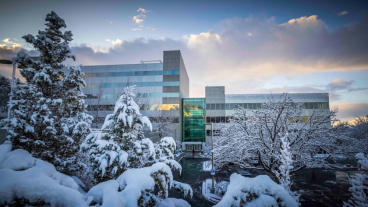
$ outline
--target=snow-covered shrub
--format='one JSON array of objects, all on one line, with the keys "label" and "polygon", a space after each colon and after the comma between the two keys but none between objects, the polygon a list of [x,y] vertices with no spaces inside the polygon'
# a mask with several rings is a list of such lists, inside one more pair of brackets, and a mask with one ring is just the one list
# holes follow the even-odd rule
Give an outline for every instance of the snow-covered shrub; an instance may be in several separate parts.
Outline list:
[{"label": "snow-covered shrub", "polygon": [[11,205],[11,206],[40,205],[63,206],[88,206],[82,194],[78,190],[78,185],[72,178],[57,171],[53,165],[45,161],[32,157],[26,150],[19,149],[12,151],[10,142],[0,145],[0,206]]},{"label": "snow-covered shrub", "polygon": [[[100,183],[95,186],[87,193],[86,197],[93,196],[93,203],[103,206],[154,206],[157,204],[161,204],[157,206],[165,206],[166,203],[173,203],[182,204],[184,207],[186,202],[180,199],[168,200],[168,190],[174,185],[181,185],[173,180],[172,172],[169,167],[163,163],[156,163],[151,166],[138,169],[129,169],[119,176],[117,180],[111,180]],[[160,189],[156,195],[154,191],[155,188]],[[187,184],[182,184],[184,191],[187,190],[185,186]]]},{"label": "snow-covered shrub", "polygon": [[176,148],[176,144],[175,140],[171,137],[164,137],[158,142],[160,143],[155,144],[156,154],[156,159],[174,159],[175,150]]},{"label": "snow-covered shrub", "polygon": [[159,142],[154,144],[156,155],[156,156],[155,162],[162,162],[166,163],[169,167],[175,170],[178,170],[181,174],[182,169],[181,165],[176,161],[174,156],[176,147],[176,143],[172,137],[163,137]]},{"label": "snow-covered shrub", "polygon": [[180,199],[172,198],[168,198],[156,204],[156,207],[190,207],[190,205],[187,201]]},{"label": "snow-covered shrub", "polygon": [[[174,139],[171,137],[164,137],[158,142],[160,143],[155,143],[155,145],[156,157],[155,162],[162,162],[169,166],[169,167],[174,170],[178,170],[180,174],[182,170],[182,166],[175,160],[174,155],[176,147],[176,143]],[[184,197],[189,194],[190,198],[191,197],[193,196],[193,192],[191,187],[187,184],[176,181],[173,181],[173,183],[172,187],[182,193],[183,193]]]},{"label": "snow-covered shrub", "polygon": [[215,193],[222,194],[223,196],[226,192],[229,184],[230,183],[226,181],[222,181],[218,183],[215,186]]},{"label": "snow-covered shrub", "polygon": [[230,176],[230,183],[227,188],[227,191],[220,202],[214,206],[219,207],[227,207],[231,206],[236,207],[248,207],[252,206],[257,207],[275,207],[279,206],[284,207],[297,207],[298,203],[289,194],[284,188],[273,181],[266,175],[260,175],[254,178],[247,178],[235,173]]},{"label": "snow-covered shrub", "polygon": [[363,173],[368,171],[368,160],[366,156],[362,153],[358,153],[355,157],[357,161],[359,173],[355,174],[355,178],[349,178],[349,183],[350,181],[351,186],[349,189],[350,194],[351,192],[351,197],[347,202],[343,202],[344,206],[345,207],[368,207],[368,199],[367,195],[368,191],[368,187],[364,184],[366,181],[368,177],[368,176]]},{"label": "snow-covered shrub", "polygon": [[[184,193],[192,195],[192,191],[189,185],[180,183],[173,180],[171,169],[164,163],[156,163],[151,166],[138,169],[128,169],[115,180],[109,180],[98,184],[90,189],[87,194],[79,188],[86,186],[77,177],[70,177],[57,171],[52,164],[33,157],[26,150],[18,149],[11,152],[12,144],[8,141],[0,147],[0,206],[10,205],[11,206],[54,206],[67,207],[74,206],[78,207],[89,206],[125,207],[138,206],[165,206],[169,205],[181,207],[185,207],[189,206],[187,202],[179,199],[172,199],[168,198],[168,192],[171,187],[181,188]],[[154,190],[159,188],[159,192]]]},{"label": "snow-covered shrub", "polygon": [[69,174],[73,174],[83,168],[86,165],[76,158],[76,154],[79,150],[80,145],[90,131],[91,116],[86,114],[86,107],[83,100],[84,96],[80,88],[86,84],[82,78],[84,76],[79,67],[65,66],[62,62],[69,58],[75,59],[68,45],[72,38],[72,33],[69,31],[61,32],[60,29],[66,27],[65,21],[54,12],[46,15],[46,27],[45,31],[39,31],[37,36],[29,35],[23,36],[26,42],[32,44],[36,50],[40,51],[40,60],[36,61],[32,59],[24,52],[19,52],[17,56],[13,60],[21,70],[20,72],[26,83],[18,82],[13,89],[13,99],[9,104],[12,111],[12,117],[1,121],[0,125],[8,128],[9,132],[6,139],[11,141],[15,149],[23,149],[29,152],[33,156],[52,163],[59,171]]}]

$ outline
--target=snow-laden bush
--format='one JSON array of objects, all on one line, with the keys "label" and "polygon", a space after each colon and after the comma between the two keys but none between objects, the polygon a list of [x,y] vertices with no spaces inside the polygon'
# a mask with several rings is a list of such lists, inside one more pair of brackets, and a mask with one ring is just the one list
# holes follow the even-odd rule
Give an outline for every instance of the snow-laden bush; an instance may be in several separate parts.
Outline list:
[{"label": "snow-laden bush", "polygon": [[[110,207],[141,206],[166,206],[170,205],[180,207],[185,207],[189,206],[187,202],[179,199],[172,199],[168,198],[168,190],[175,185],[181,186],[181,184],[174,181],[171,170],[165,163],[156,163],[151,166],[138,169],[129,169],[119,176],[117,180],[109,180],[98,184],[90,189],[86,195],[79,187],[85,185],[77,178],[73,178],[57,171],[52,164],[36,158],[32,157],[27,151],[19,149],[11,151],[12,145],[8,142],[0,146],[0,206],[8,205],[15,206],[23,206],[28,204],[34,206],[42,206],[46,205],[66,207],[73,206],[79,207],[88,206],[106,206]],[[155,188],[160,189],[158,194],[154,194]]]},{"label": "snow-laden bush", "polygon": [[23,206],[27,204],[34,205],[68,206],[88,206],[83,196],[78,190],[78,184],[70,177],[57,171],[53,165],[49,163],[31,156],[27,151],[20,149],[10,151],[12,147],[11,142],[7,142],[0,146],[0,206],[7,205]]},{"label": "snow-laden bush", "polygon": [[157,207],[190,207],[189,203],[187,201],[179,199],[173,198],[168,198],[160,202],[155,206]]},{"label": "snow-laden bush", "polygon": [[227,188],[227,192],[225,194],[222,199],[215,207],[227,207],[231,206],[236,207],[279,207],[277,206],[286,207],[297,207],[298,203],[289,194],[284,188],[273,181],[266,175],[260,175],[254,178],[247,178],[235,173],[230,176],[230,183]]},{"label": "snow-laden bush", "polygon": [[368,207],[368,196],[367,198],[368,187],[364,184],[366,181],[368,177],[368,176],[363,173],[368,171],[368,160],[366,156],[362,153],[358,153],[355,157],[357,161],[359,173],[356,173],[355,178],[349,178],[349,183],[350,181],[351,186],[349,189],[350,194],[351,192],[351,197],[347,202],[343,202],[344,206],[345,207]]},{"label": "snow-laden bush", "polygon": [[[172,169],[174,170],[178,170],[181,175],[182,170],[182,166],[174,159],[174,155],[176,147],[176,143],[174,139],[171,137],[164,137],[158,142],[160,143],[155,143],[155,145],[156,157],[155,162],[162,162],[166,164]],[[191,198],[193,196],[193,192],[191,187],[187,184],[179,182],[174,180],[173,183],[172,187],[182,193],[184,193],[183,194],[185,198],[188,194]]]},{"label": "snow-laden bush", "polygon": [[216,184],[215,187],[215,193],[223,195],[226,193],[229,183],[230,182],[225,181],[221,181],[221,182]]}]

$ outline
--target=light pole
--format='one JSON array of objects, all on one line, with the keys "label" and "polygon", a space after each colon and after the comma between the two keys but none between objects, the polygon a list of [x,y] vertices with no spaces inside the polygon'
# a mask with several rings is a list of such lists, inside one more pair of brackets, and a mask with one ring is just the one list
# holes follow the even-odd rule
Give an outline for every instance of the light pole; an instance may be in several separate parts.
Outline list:
[{"label": "light pole", "polygon": [[[213,123],[206,123],[206,125],[210,125],[211,127],[211,133],[212,149],[211,151],[212,155],[212,170],[210,171],[214,170],[214,166],[213,151]],[[212,187],[210,191],[212,193],[216,192],[215,191],[214,184],[214,173],[212,174],[211,172],[212,176]]]}]

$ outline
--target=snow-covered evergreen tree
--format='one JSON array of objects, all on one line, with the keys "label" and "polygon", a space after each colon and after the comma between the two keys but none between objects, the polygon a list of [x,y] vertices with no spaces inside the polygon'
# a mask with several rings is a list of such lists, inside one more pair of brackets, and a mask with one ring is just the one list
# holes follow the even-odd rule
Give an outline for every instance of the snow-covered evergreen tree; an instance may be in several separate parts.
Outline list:
[{"label": "snow-covered evergreen tree", "polygon": [[147,116],[142,116],[139,110],[139,107],[134,100],[135,93],[134,95],[135,86],[127,86],[124,90],[122,95],[116,103],[113,114],[110,114],[106,116],[102,129],[110,131],[107,133],[95,133],[88,135],[82,146],[82,149],[89,152],[91,164],[94,171],[95,182],[99,182],[111,179],[115,179],[126,170],[129,168],[140,168],[151,162],[155,159],[155,150],[152,141],[144,137],[143,127],[146,125],[151,129],[153,128]]},{"label": "snow-covered evergreen tree", "polygon": [[9,129],[7,139],[11,141],[14,148],[24,149],[31,153],[32,156],[42,159],[51,163],[60,171],[70,175],[77,171],[81,170],[85,164],[76,159],[76,153],[78,153],[80,145],[90,131],[91,117],[86,114],[86,107],[83,100],[84,95],[80,89],[85,83],[82,77],[84,76],[79,67],[66,66],[62,63],[68,58],[74,58],[68,45],[72,38],[72,34],[70,30],[63,33],[59,30],[66,27],[64,20],[58,16],[54,11],[46,15],[46,27],[45,31],[39,31],[36,37],[30,34],[23,37],[26,41],[34,46],[40,53],[40,61],[33,61],[28,55],[23,52],[18,53],[17,57],[13,59],[21,69],[21,75],[26,79],[26,83],[18,83],[14,88],[12,102],[9,103],[12,110],[12,116],[10,120],[6,119],[1,124]]},{"label": "snow-covered evergreen tree", "polygon": [[[135,86],[127,86],[124,90],[122,95],[116,103],[113,114],[109,114],[105,119],[102,129],[110,131],[106,133],[93,133],[88,136],[80,148],[84,151],[88,151],[90,158],[90,163],[93,169],[94,183],[100,183],[89,191],[91,191],[98,186],[103,188],[111,182],[115,183],[114,179],[121,183],[119,188],[124,191],[126,189],[132,189],[136,185],[143,185],[141,181],[141,172],[144,172],[154,179],[155,184],[153,186],[158,190],[150,189],[143,191],[137,188],[137,193],[135,198],[130,201],[139,206],[153,206],[167,198],[168,194],[168,189],[173,188],[178,190],[186,196],[188,193],[191,197],[194,193],[189,185],[172,180],[172,176],[170,168],[181,172],[182,168],[180,164],[174,160],[174,154],[176,146],[174,139],[170,137],[164,137],[158,144],[153,144],[151,140],[144,137],[143,128],[146,124],[152,130],[151,121],[140,113],[139,106],[134,100],[135,94],[134,95]],[[167,180],[171,175],[170,182]],[[114,188],[117,194],[117,188]],[[97,202],[106,202],[98,200]]]},{"label": "snow-covered evergreen tree", "polygon": [[285,132],[284,135],[279,134],[280,138],[279,161],[279,164],[274,171],[275,176],[276,175],[277,179],[282,187],[298,202],[299,198],[299,196],[296,192],[292,192],[291,189],[292,182],[291,181],[290,170],[293,168],[292,163],[293,163],[292,156],[290,149],[288,136],[289,136],[287,132]]},{"label": "snow-covered evergreen tree", "polygon": [[349,189],[350,194],[351,192],[351,198],[346,202],[342,202],[344,203],[344,207],[368,207],[368,199],[367,195],[368,191],[368,187],[364,184],[366,181],[368,177],[368,176],[363,173],[368,171],[368,160],[366,156],[362,153],[359,153],[355,156],[357,161],[359,173],[355,174],[355,178],[349,178],[349,183],[350,181],[351,186]]}]

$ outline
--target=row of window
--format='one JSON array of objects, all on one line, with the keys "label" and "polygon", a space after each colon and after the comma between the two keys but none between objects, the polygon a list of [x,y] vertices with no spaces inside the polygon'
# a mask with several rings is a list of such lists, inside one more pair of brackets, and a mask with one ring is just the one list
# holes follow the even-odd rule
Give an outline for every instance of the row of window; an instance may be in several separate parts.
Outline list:
[{"label": "row of window", "polygon": [[[140,93],[136,94],[136,97],[143,98],[154,98],[171,97],[179,97],[179,93]],[[100,97],[102,99],[117,99],[122,95],[120,94],[113,94],[103,93],[105,94],[101,94]],[[86,94],[88,100],[89,99],[97,99],[99,98],[98,94]]]},{"label": "row of window", "polygon": [[[140,110],[165,110],[163,111],[169,110],[167,111],[175,110],[179,110],[179,104],[141,104],[140,106]],[[116,105],[88,105],[87,108],[88,111],[98,111],[96,110],[103,111],[113,111],[115,106]]]},{"label": "row of window", "polygon": [[[261,109],[262,107],[262,103],[219,103],[215,104],[206,104],[206,110],[233,110],[239,107],[241,107],[245,109]],[[304,105],[305,109],[329,109],[329,103],[327,102],[305,102]],[[293,107],[294,107],[296,103],[291,103]]]},{"label": "row of window", "polygon": [[[179,81],[174,81],[170,82],[130,82],[129,85],[136,85],[137,87],[156,86],[179,86]],[[125,82],[121,82],[123,83],[88,83],[87,82],[86,87],[91,88],[100,88],[100,87],[104,88],[125,87],[129,84]]]},{"label": "row of window", "polygon": [[[159,117],[161,118],[153,117],[148,117],[151,122],[153,123],[164,122],[164,121],[172,123],[179,123],[179,117]],[[105,119],[105,117],[94,117],[93,122],[96,123],[104,123]],[[162,120],[165,119],[167,120]]]},{"label": "row of window", "polygon": [[[228,123],[231,121],[229,120],[233,118],[234,117],[228,117],[230,116],[226,117],[206,117],[206,122],[209,123]],[[305,123],[308,119],[310,117],[306,116],[302,116],[301,118],[300,116],[298,121],[303,122]]]},{"label": "row of window", "polygon": [[110,77],[129,76],[141,76],[160,75],[179,75],[181,71],[177,70],[169,70],[167,71],[139,71],[121,72],[111,72],[93,73],[85,73],[85,78],[94,77]]}]

